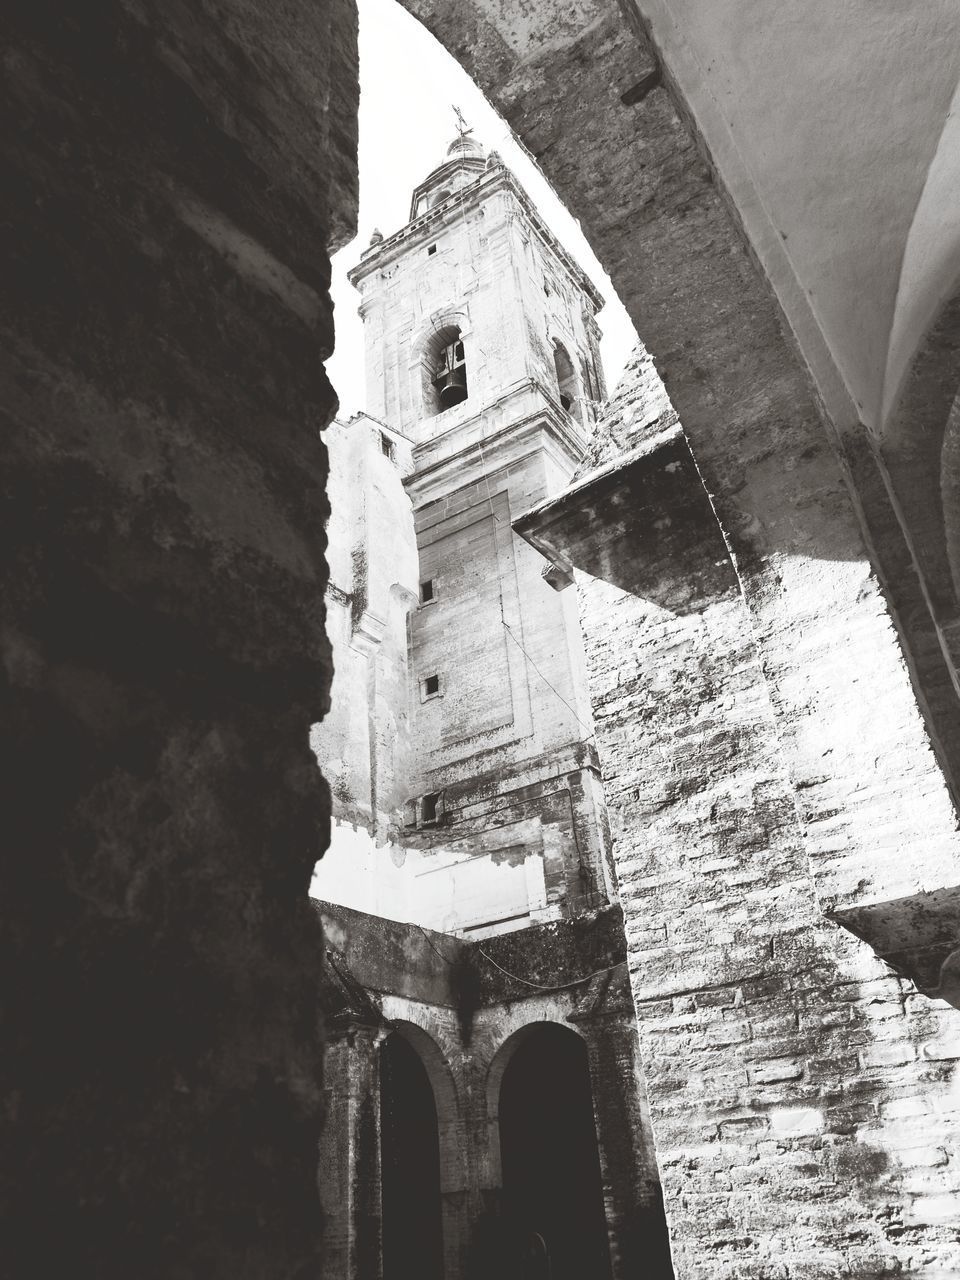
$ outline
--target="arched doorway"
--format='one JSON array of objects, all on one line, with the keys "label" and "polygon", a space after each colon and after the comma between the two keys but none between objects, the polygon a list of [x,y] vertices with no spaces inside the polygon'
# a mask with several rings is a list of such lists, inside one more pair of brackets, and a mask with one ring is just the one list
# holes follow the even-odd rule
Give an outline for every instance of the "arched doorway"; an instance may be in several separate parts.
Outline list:
[{"label": "arched doorway", "polygon": [[542,1023],[523,1035],[504,1072],[499,1097],[499,1122],[505,1214],[516,1232],[524,1280],[609,1280],[610,1268],[600,1169],[586,1047],[576,1033],[554,1023]]},{"label": "arched doorway", "polygon": [[419,1054],[403,1035],[395,1032],[381,1046],[381,1129],[383,1280],[444,1280],[443,1245],[441,1218],[441,1180],[437,1110],[433,1089]]}]

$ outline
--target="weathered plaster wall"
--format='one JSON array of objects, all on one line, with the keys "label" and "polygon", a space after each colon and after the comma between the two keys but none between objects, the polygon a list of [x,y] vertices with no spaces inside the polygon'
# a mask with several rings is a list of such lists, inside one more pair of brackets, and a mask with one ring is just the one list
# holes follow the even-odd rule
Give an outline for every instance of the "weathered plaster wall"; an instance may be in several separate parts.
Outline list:
[{"label": "weathered plaster wall", "polygon": [[408,615],[418,596],[418,560],[411,507],[402,482],[412,465],[410,441],[379,421],[357,413],[348,423],[335,422],[325,434],[330,461],[328,492],[332,510],[327,525],[331,577],[326,592],[326,624],[333,651],[334,673],[329,714],[311,730],[311,745],[331,790],[333,818],[329,851],[317,865],[311,891],[315,897],[403,920],[417,914],[411,902],[412,877],[404,869],[400,839],[411,764],[409,724]]},{"label": "weathered plaster wall", "polygon": [[325,436],[330,462],[328,493],[332,506],[326,529],[330,551],[330,577],[326,594],[327,628],[333,649],[334,667],[330,712],[311,732],[311,744],[331,788],[334,819],[362,827],[381,844],[396,832],[404,800],[409,762],[407,691],[407,615],[417,596],[418,562],[411,509],[401,478],[411,467],[409,441],[376,421],[357,414],[349,423],[332,423]]},{"label": "weathered plaster wall", "polygon": [[318,435],[336,406],[320,360],[332,347],[328,252],[350,236],[355,218],[356,29],[351,4],[270,6],[232,0],[216,5],[14,3],[4,8],[2,369],[4,510],[3,961],[7,974],[3,1019],[4,1273],[11,1275],[285,1277],[316,1265],[321,1227],[314,1171],[322,1106],[316,982],[323,944],[306,893],[323,840],[328,801],[308,743],[309,727],[325,710],[331,663],[323,631],[325,459]]}]

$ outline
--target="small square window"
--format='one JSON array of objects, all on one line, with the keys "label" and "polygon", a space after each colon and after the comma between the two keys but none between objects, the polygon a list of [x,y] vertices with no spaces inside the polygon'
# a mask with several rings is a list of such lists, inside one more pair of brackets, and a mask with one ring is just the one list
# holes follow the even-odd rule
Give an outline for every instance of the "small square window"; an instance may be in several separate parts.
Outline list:
[{"label": "small square window", "polygon": [[433,244],[428,247],[427,251],[427,255],[430,256],[437,252],[437,245]]},{"label": "small square window", "polygon": [[381,432],[380,437],[381,453],[392,461],[394,457],[394,445],[392,440],[385,433]]},{"label": "small square window", "polygon": [[424,678],[421,683],[422,699],[424,701],[440,696],[441,689],[440,682],[440,676],[437,674],[433,674]]},{"label": "small square window", "polygon": [[420,582],[420,600],[422,604],[433,602],[436,598],[435,582],[432,578]]}]

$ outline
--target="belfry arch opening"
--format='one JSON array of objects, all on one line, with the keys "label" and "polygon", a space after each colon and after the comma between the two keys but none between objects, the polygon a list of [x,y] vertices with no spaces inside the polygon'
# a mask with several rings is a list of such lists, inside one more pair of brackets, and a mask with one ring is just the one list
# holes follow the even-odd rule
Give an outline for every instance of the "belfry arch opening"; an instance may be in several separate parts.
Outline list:
[{"label": "belfry arch opening", "polygon": [[504,1212],[524,1261],[524,1280],[608,1280],[611,1274],[602,1185],[587,1050],[578,1034],[555,1023],[545,1022],[523,1033],[501,1076],[498,1105]]},{"label": "belfry arch opening", "polygon": [[444,1280],[444,1266],[441,1199],[441,1172],[437,1105],[430,1079],[419,1053],[402,1033],[394,1032],[385,1039],[380,1049],[382,1252],[383,1280],[405,1280],[414,1275],[420,1280]]},{"label": "belfry arch opening", "polygon": [[564,410],[574,416],[579,418],[579,400],[576,376],[572,360],[565,346],[556,339],[553,344],[553,357],[560,403]]},{"label": "belfry arch opening", "polygon": [[468,382],[467,361],[464,340],[459,326],[450,324],[436,330],[431,335],[424,349],[423,358],[423,395],[425,416],[434,416],[465,401],[468,397]]}]

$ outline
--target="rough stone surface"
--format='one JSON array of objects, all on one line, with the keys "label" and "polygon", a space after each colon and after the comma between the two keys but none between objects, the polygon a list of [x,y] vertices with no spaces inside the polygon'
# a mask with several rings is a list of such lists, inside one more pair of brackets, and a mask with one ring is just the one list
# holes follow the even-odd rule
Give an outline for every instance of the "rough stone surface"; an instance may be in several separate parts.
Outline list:
[{"label": "rough stone surface", "polygon": [[[683,465],[683,438],[668,431],[529,514],[516,527],[549,555],[562,555],[577,568],[587,657],[643,1053],[647,1091],[678,1276],[698,1278],[913,1274],[922,1262],[947,1275],[958,1265],[955,1234],[944,1226],[944,1202],[960,1193],[960,1142],[953,1060],[945,1036],[953,1012],[923,999],[845,932],[823,921],[763,670],[753,641],[737,563],[725,554],[725,543],[695,468]],[[956,927],[947,903],[938,908],[948,939]]]},{"label": "rough stone surface", "polygon": [[[438,1115],[446,1277],[471,1277],[486,1224],[503,1213],[498,1110],[502,1076],[516,1048],[545,1021],[574,1030],[587,1046],[613,1277],[628,1280],[642,1264],[656,1280],[671,1276],[659,1180],[644,1095],[634,1012],[626,969],[622,917],[615,907],[588,917],[527,928],[476,943],[324,904],[322,911],[330,954],[325,986],[331,1041],[326,1054],[326,1079],[330,1105],[322,1147],[321,1188],[326,1216],[328,1246],[324,1276],[364,1280],[377,1274],[379,1147],[378,1041],[391,1034],[405,1035],[417,1051],[432,1083]],[[463,975],[471,973],[469,1018],[465,1019]]]},{"label": "rough stone surface", "polygon": [[336,406],[319,359],[332,346],[328,251],[349,236],[355,214],[356,27],[351,4],[262,6],[233,0],[225,5],[13,4],[4,10],[3,167],[3,659],[4,963],[8,976],[3,1013],[4,1275],[291,1277],[314,1265],[320,1243],[315,1153],[322,1108],[316,978],[323,943],[306,889],[324,834],[328,802],[308,746],[308,726],[324,712],[331,667],[323,633],[325,457],[317,436]]}]

